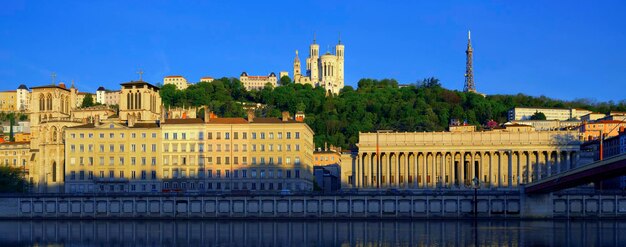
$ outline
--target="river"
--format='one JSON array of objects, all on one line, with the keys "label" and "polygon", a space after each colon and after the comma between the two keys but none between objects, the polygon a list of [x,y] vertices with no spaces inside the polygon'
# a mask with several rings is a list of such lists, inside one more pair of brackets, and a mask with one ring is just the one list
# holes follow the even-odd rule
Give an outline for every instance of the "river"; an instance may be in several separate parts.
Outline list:
[{"label": "river", "polygon": [[552,221],[498,220],[415,220],[411,221],[383,220],[254,220],[122,220],[34,220],[0,221],[0,246],[39,246],[43,245],[68,246],[258,246],[462,246],[626,246],[626,220],[574,220]]}]

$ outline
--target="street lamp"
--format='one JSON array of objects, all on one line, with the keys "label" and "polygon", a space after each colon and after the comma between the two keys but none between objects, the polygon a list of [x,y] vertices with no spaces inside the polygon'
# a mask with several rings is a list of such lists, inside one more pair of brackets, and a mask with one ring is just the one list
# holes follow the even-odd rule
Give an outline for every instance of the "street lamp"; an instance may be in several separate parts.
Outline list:
[{"label": "street lamp", "polygon": [[475,177],[472,180],[472,182],[474,190],[474,197],[473,201],[474,207],[473,211],[475,219],[477,216],[477,189],[479,188],[480,184],[479,178]]}]

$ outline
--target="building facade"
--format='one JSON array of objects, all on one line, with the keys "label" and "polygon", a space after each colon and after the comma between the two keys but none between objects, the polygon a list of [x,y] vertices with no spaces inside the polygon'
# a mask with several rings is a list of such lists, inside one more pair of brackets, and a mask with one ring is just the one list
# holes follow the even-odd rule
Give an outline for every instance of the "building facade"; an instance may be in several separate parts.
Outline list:
[{"label": "building facade", "polygon": [[163,139],[163,165],[161,171],[164,191],[215,191],[234,190],[271,191],[290,190],[299,191],[312,190],[313,132],[305,123],[295,121],[287,116],[282,119],[274,118],[255,118],[252,114],[248,119],[238,118],[225,118],[209,117],[213,115],[206,111],[204,119],[167,119],[162,123]]},{"label": "building facade", "polygon": [[17,95],[16,110],[22,112],[26,111],[29,109],[30,105],[30,92],[28,88],[28,87],[23,84],[21,84],[16,91]]},{"label": "building facade", "polygon": [[480,187],[513,187],[564,171],[573,167],[577,164],[580,143],[576,131],[511,131],[504,130],[500,131],[470,132],[430,132],[420,133],[416,132],[394,133],[390,132],[359,133],[358,153],[353,160],[354,186],[365,188],[402,188],[471,187],[475,177],[478,181]]},{"label": "building facade", "polygon": [[0,111],[5,112],[13,112],[17,110],[18,108],[16,98],[17,94],[16,91],[2,91],[4,92],[0,92]]},{"label": "building facade", "polygon": [[176,86],[176,89],[181,90],[182,90],[186,89],[189,85],[189,84],[186,79],[182,76],[178,75],[171,75],[173,76],[168,76],[164,77],[163,81],[163,85],[165,85],[172,84]]},{"label": "building facade", "polygon": [[262,90],[265,86],[268,83],[274,87],[278,86],[277,85],[277,78],[274,72],[272,72],[267,76],[249,76],[246,72],[242,72],[239,79],[243,85],[248,91],[253,90]]},{"label": "building facade", "polygon": [[620,127],[626,127],[626,121],[612,120],[598,120],[600,121],[587,122],[582,124],[579,129],[580,131],[581,137],[583,141],[587,141],[599,139],[601,135],[605,138],[616,136],[619,134]]},{"label": "building facade", "polygon": [[328,95],[329,94],[338,94],[344,86],[344,54],[345,48],[340,39],[335,47],[334,55],[329,51],[320,57],[319,46],[314,39],[309,48],[309,56],[306,60],[306,69],[305,73],[302,73],[298,51],[296,49],[293,67],[294,83],[309,84],[315,87],[324,87]]},{"label": "building facade", "polygon": [[156,123],[136,123],[132,121],[125,123],[114,121],[102,121],[96,118],[90,123],[80,125],[67,128],[65,132],[65,159],[66,163],[64,177],[66,193],[121,192],[155,192],[160,191],[160,182],[157,174],[160,161],[160,148],[161,130]]},{"label": "building facade", "polygon": [[508,113],[508,121],[523,120],[531,120],[530,117],[539,112],[542,113],[546,116],[546,120],[560,120],[562,121],[575,119],[580,120],[582,116],[592,113],[591,111],[583,109],[578,109],[574,108],[570,109],[550,108],[534,108],[520,107],[516,107],[509,110]]},{"label": "building facade", "polygon": [[105,93],[104,98],[104,104],[110,106],[114,105],[118,105],[119,107],[120,97],[120,90],[111,91],[107,90]]}]

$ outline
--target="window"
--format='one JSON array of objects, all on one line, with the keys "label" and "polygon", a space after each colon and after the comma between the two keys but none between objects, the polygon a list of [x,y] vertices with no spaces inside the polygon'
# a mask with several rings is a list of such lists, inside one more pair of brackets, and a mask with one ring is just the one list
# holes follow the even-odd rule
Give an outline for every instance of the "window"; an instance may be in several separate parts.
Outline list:
[{"label": "window", "polygon": [[75,152],[76,149],[74,144],[73,143],[70,147],[71,152]]},{"label": "window", "polygon": [[173,133],[173,140],[177,140],[177,133]]},{"label": "window", "polygon": [[295,132],[295,139],[300,139],[300,132]]},{"label": "window", "polygon": [[136,138],[136,133],[131,133],[131,138]]},{"label": "window", "polygon": [[273,132],[270,132],[269,135],[269,139],[274,139],[274,135]]},{"label": "window", "polygon": [[146,172],[147,171],[143,170],[141,172],[141,180],[146,180]]},{"label": "window", "polygon": [[71,171],[71,173],[70,178],[71,176],[70,180],[75,180],[76,175],[75,177],[75,171]]},{"label": "window", "polygon": [[300,172],[297,168],[295,171],[295,178],[300,178]]},{"label": "window", "polygon": [[114,147],[115,145],[114,144],[110,144],[109,147],[110,152],[114,152]]},{"label": "window", "polygon": [[156,144],[152,144],[151,147],[152,152],[156,152],[157,150],[157,145]]},{"label": "window", "polygon": [[167,140],[169,139],[169,133],[164,133],[164,139]]},{"label": "window", "polygon": [[242,135],[242,139],[247,139],[247,132],[243,132]]},{"label": "window", "polygon": [[104,133],[100,133],[99,136],[99,138],[102,138],[100,139],[104,138]]},{"label": "window", "polygon": [[120,152],[124,152],[124,144],[120,144],[119,147]]},{"label": "window", "polygon": [[121,178],[124,178],[124,171],[119,171],[120,176],[119,174],[120,179]]},{"label": "window", "polygon": [[291,139],[291,132],[286,132],[286,139]]},{"label": "window", "polygon": [[278,132],[277,134],[277,138],[280,139],[282,139],[282,132]]},{"label": "window", "polygon": [[238,139],[238,132],[234,132],[234,139]]},{"label": "window", "polygon": [[295,151],[300,151],[300,146],[301,145],[297,144],[295,146]]},{"label": "window", "polygon": [[151,160],[151,165],[154,166],[156,165],[156,157],[152,157]]},{"label": "window", "polygon": [[260,139],[265,139],[265,132],[261,132],[260,135]]},{"label": "window", "polygon": [[202,131],[200,131],[198,135],[198,139],[201,140],[205,139],[204,138],[204,135]]},{"label": "window", "polygon": [[146,152],[146,144],[141,144],[141,148],[142,152]]},{"label": "window", "polygon": [[120,157],[119,159],[120,163],[120,165],[124,165],[124,157]]},{"label": "window", "polygon": [[113,139],[114,138],[114,134],[112,133],[110,133],[109,136],[110,139]]},{"label": "window", "polygon": [[131,165],[136,165],[136,157],[131,157]]},{"label": "window", "polygon": [[157,178],[157,176],[156,171],[151,171],[151,178],[152,180],[156,180]]},{"label": "window", "polygon": [[153,139],[156,138],[157,134],[156,133],[152,133],[152,137]]},{"label": "window", "polygon": [[230,139],[230,134],[231,133],[227,132],[225,134],[225,139],[228,140]]},{"label": "window", "polygon": [[247,150],[247,144],[242,144],[242,151],[246,152]]},{"label": "window", "polygon": [[114,165],[114,157],[109,157],[109,165]]},{"label": "window", "polygon": [[208,138],[206,139],[212,139],[212,132],[208,132],[207,135],[208,133]]},{"label": "window", "polygon": [[146,133],[142,133],[141,135],[143,139],[144,137],[144,140],[147,136],[147,134]]},{"label": "window", "polygon": [[[252,139],[256,139],[256,132],[253,132],[252,135]],[[244,139],[245,139],[245,138],[244,137]]]},{"label": "window", "polygon": [[181,138],[182,140],[186,140],[186,133],[181,133]]},{"label": "window", "polygon": [[136,144],[131,144],[131,152],[136,152]]}]

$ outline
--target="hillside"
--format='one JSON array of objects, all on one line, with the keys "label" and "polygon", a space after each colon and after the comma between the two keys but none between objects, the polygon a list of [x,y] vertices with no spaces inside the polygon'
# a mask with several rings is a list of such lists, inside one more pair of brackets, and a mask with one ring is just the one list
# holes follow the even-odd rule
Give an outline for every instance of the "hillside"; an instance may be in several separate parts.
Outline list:
[{"label": "hillside", "polygon": [[264,108],[257,111],[257,115],[279,117],[286,110],[292,113],[302,109],[306,114],[306,121],[315,132],[315,143],[318,147],[323,146],[325,142],[348,149],[358,142],[358,133],[380,129],[391,129],[399,131],[444,131],[451,119],[459,119],[480,127],[492,119],[499,123],[505,122],[507,110],[515,106],[525,107],[584,108],[595,112],[626,111],[626,100],[619,102],[596,102],[585,99],[570,101],[563,101],[542,96],[534,97],[521,94],[513,95],[491,95],[484,97],[474,93],[467,93],[444,89],[436,78],[429,78],[404,87],[399,87],[397,81],[393,79],[376,80],[372,79],[360,79],[357,90],[347,85],[338,96],[326,97],[322,88],[313,88],[309,85],[294,84],[287,78],[282,78],[281,82],[284,86],[276,87],[266,86],[262,91],[246,91],[239,80],[232,78],[221,78],[210,83],[204,82],[197,83],[182,91],[175,89],[174,85],[164,85],[161,90],[161,96],[166,106],[200,106],[207,105],[221,117],[246,117],[241,102],[253,102],[265,104]]}]

